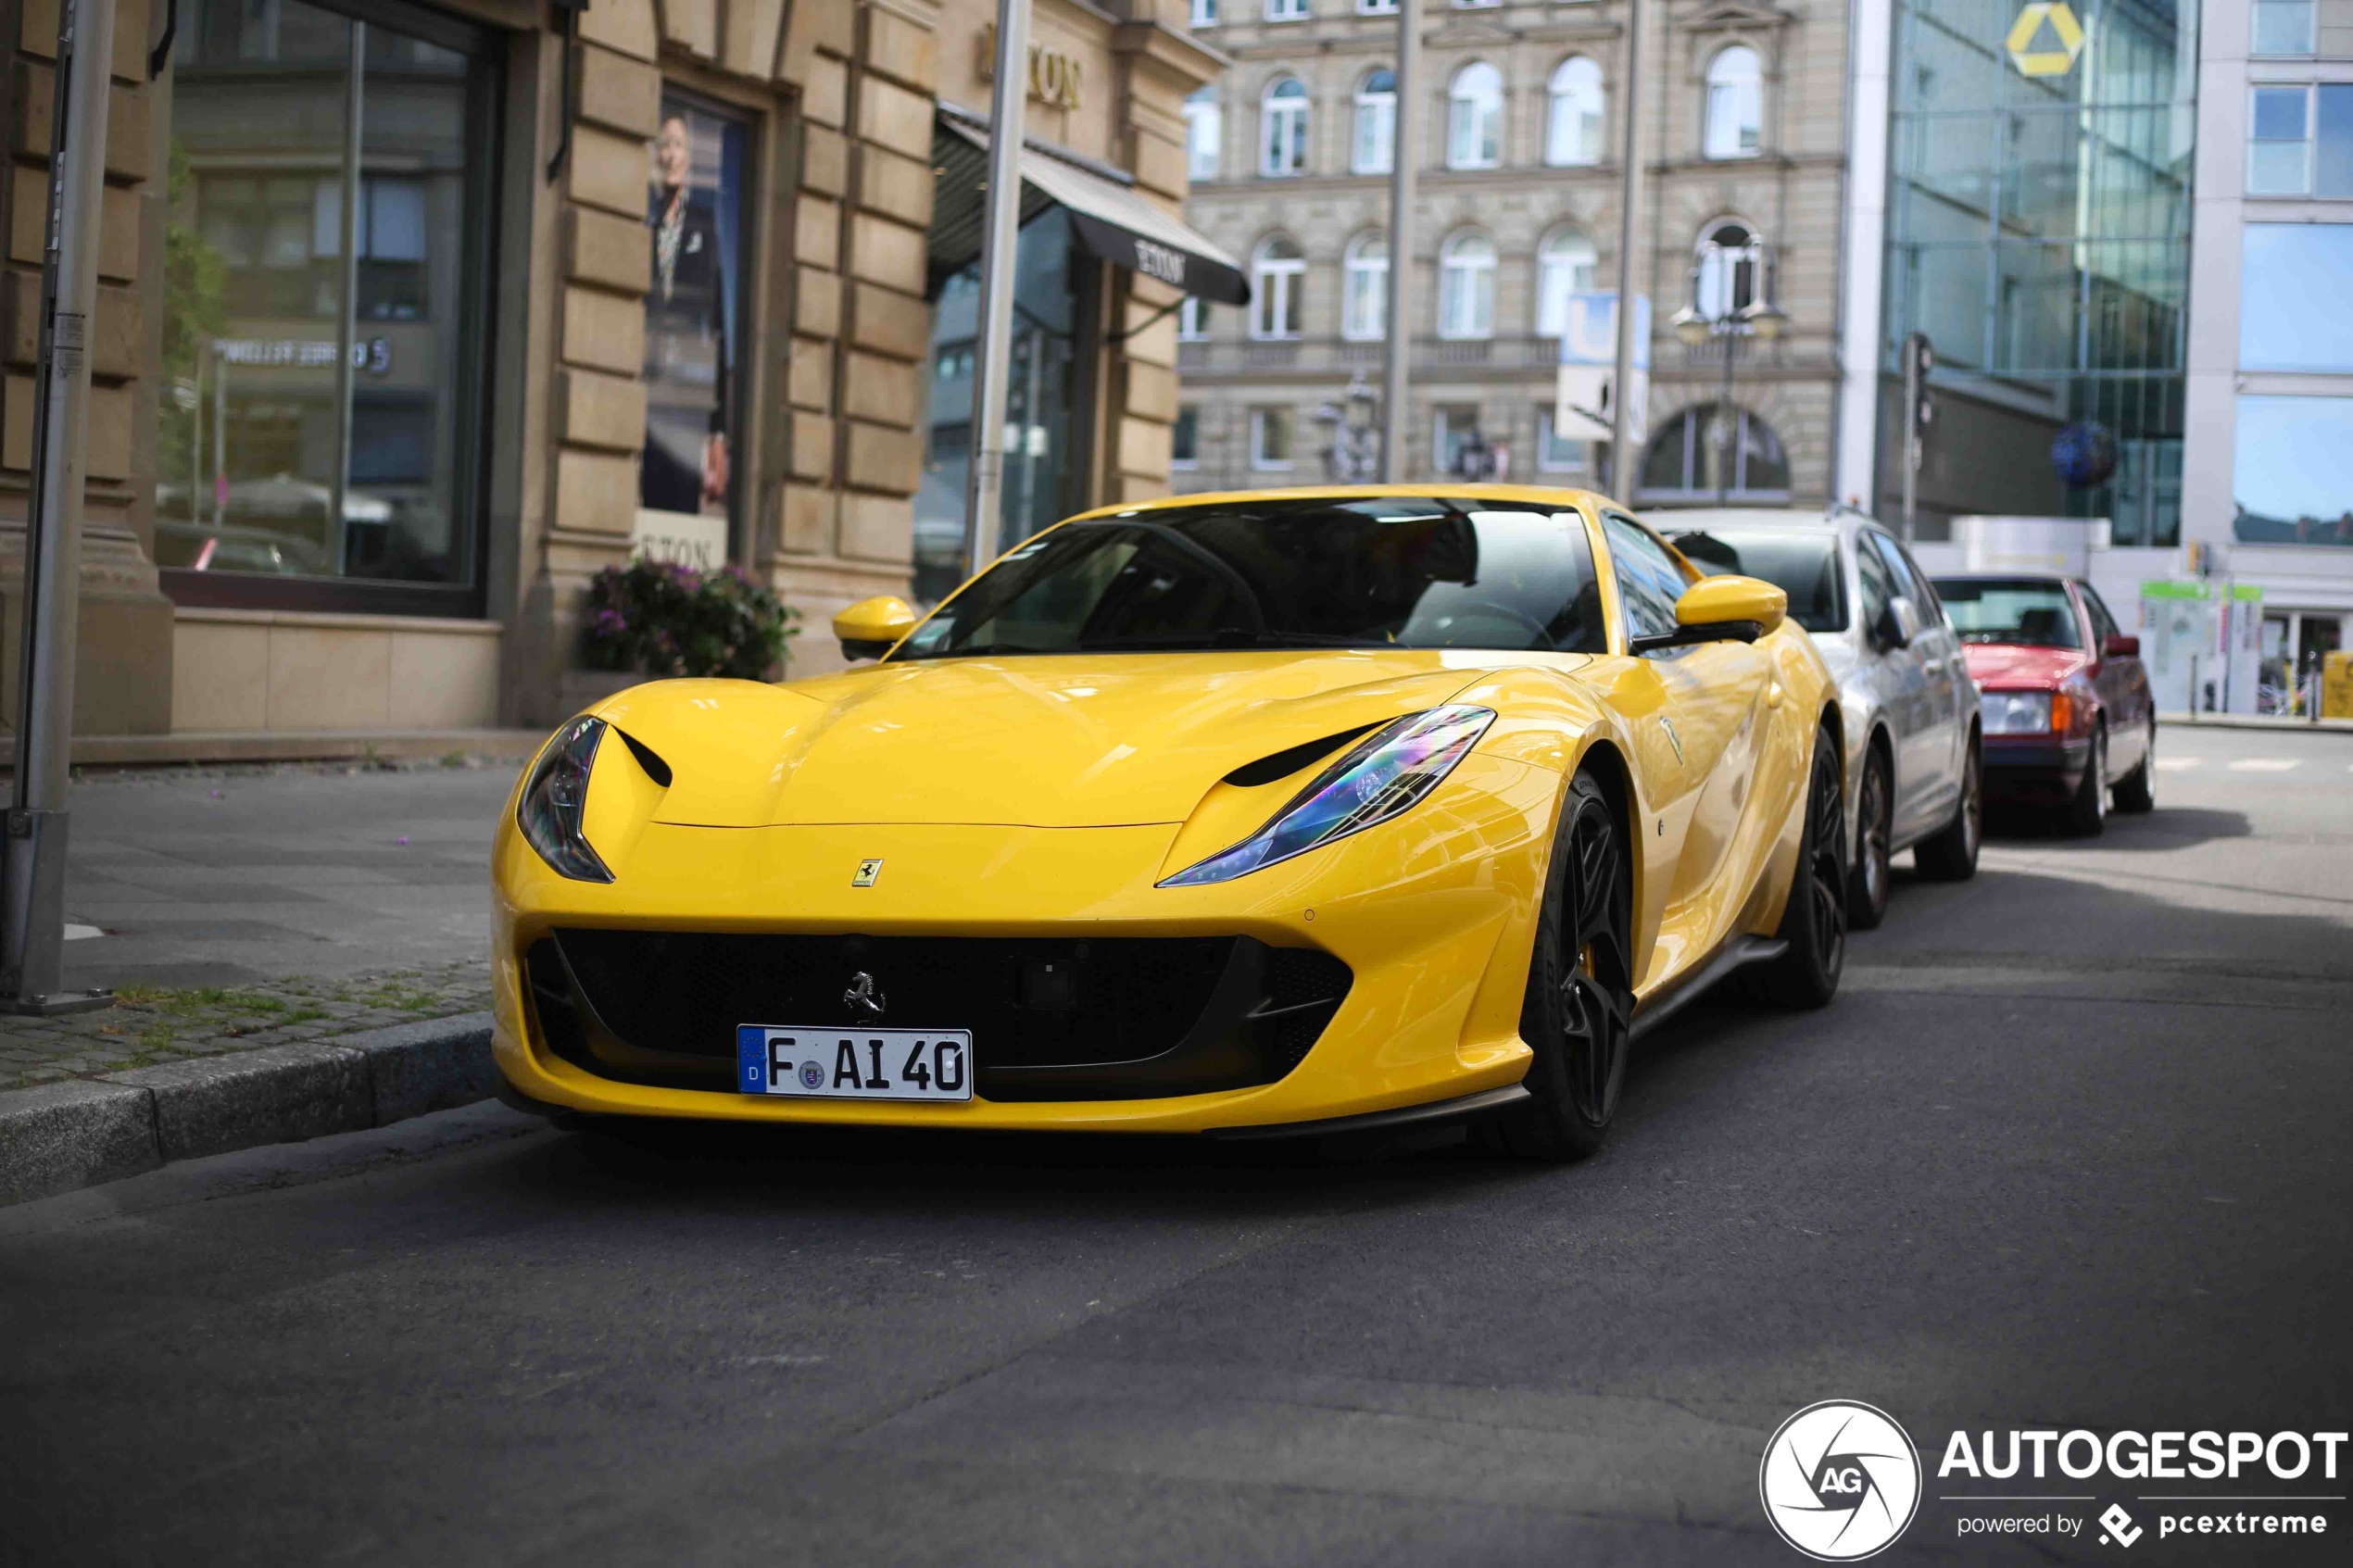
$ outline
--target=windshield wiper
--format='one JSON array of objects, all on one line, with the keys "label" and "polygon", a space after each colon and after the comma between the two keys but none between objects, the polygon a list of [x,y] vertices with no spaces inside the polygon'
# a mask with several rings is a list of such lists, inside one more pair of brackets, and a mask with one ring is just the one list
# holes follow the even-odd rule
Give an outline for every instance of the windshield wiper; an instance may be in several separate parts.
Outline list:
[{"label": "windshield wiper", "polygon": [[1042,655],[1072,651],[1067,647],[1046,647],[1000,643],[944,646],[935,649],[909,652],[900,657],[906,659],[932,659],[960,657],[988,657],[1012,655]]}]

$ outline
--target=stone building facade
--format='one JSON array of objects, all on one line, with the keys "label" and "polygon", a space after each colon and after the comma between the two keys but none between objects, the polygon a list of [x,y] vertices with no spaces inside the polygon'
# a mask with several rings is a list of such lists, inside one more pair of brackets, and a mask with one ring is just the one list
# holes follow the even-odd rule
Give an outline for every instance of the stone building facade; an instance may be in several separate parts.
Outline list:
[{"label": "stone building facade", "polygon": [[[1830,497],[1840,332],[1838,282],[1846,159],[1847,6],[1827,0],[1655,0],[1646,7],[1641,148],[1647,166],[1633,276],[1654,305],[1648,440],[1632,500],[1649,507],[1715,503],[1818,505]],[[1427,0],[1425,19],[1407,476],[1461,472],[1466,444],[1513,480],[1605,485],[1620,495],[1604,445],[1551,429],[1564,295],[1617,288],[1627,6],[1609,0],[1541,0],[1469,5]],[[1192,221],[1276,286],[1298,292],[1288,320],[1227,308],[1187,319],[1177,482],[1189,490],[1315,482],[1325,477],[1329,412],[1359,373],[1377,388],[1387,323],[1361,307],[1371,255],[1384,258],[1389,182],[1379,126],[1397,24],[1387,0],[1195,0],[1196,31],[1237,61],[1211,95],[1194,102]],[[1722,341],[1689,349],[1667,324],[1697,288],[1718,312],[1762,294],[1790,318],[1782,338],[1733,345],[1740,445],[1716,444],[1724,365]]]},{"label": "stone building facade", "polygon": [[[791,673],[837,663],[827,619],[854,598],[911,588],[916,506],[936,433],[937,301],[965,260],[939,214],[973,198],[934,176],[943,123],[957,107],[987,113],[989,0],[596,0],[583,10],[523,0],[182,0],[170,40],[161,0],[117,0],[76,722],[85,758],[301,755],[338,736],[425,743],[458,732],[553,725],[601,684],[579,669],[587,579],[640,551],[742,569],[774,585],[803,618]],[[1182,0],[1037,0],[1032,41],[1055,65],[1028,82],[1030,143],[1173,216],[1185,198],[1184,100],[1225,64],[1191,36]],[[1088,256],[1075,260],[1092,313],[1070,337],[1074,430],[1051,481],[1076,504],[1164,492],[1176,397],[1176,289]],[[0,0],[7,144],[5,402],[0,402],[0,643],[15,657],[57,0]]]}]

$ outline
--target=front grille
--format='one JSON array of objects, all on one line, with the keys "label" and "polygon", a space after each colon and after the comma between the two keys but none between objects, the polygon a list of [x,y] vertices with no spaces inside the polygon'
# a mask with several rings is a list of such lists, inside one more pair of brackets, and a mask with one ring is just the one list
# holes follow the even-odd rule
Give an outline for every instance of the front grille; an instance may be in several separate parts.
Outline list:
[{"label": "front grille", "polygon": [[[1271,948],[1249,937],[1055,939],[823,936],[565,929],[535,944],[526,959],[544,1037],[554,1053],[604,1077],[667,1086],[733,1089],[736,1025],[749,1023],[968,1029],[973,1032],[976,1094],[999,1101],[1148,1098],[1269,1084],[1297,1067],[1344,999],[1353,976],[1343,962],[1316,949]],[[845,997],[859,973],[870,974],[887,1012],[874,1020]]]}]

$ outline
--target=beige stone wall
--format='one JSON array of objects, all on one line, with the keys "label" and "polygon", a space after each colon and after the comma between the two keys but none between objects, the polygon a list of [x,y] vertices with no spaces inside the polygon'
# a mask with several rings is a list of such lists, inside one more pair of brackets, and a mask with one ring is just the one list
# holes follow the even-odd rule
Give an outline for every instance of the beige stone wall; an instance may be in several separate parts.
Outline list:
[{"label": "beige stone wall", "polygon": [[173,645],[172,729],[175,733],[369,730],[415,731],[484,729],[497,725],[500,641],[505,627],[498,621],[182,608]]},{"label": "beige stone wall", "polygon": [[[1536,464],[1539,411],[1553,402],[1556,343],[1536,335],[1539,248],[1546,234],[1574,229],[1595,249],[1595,287],[1617,287],[1626,6],[1547,0],[1459,10],[1427,3],[1414,274],[1413,388],[1405,471],[1427,477],[1437,408],[1477,408],[1483,435],[1512,447],[1511,478],[1590,483],[1590,474],[1541,472]],[[1787,339],[1742,357],[1735,399],[1770,421],[1791,452],[1794,505],[1815,505],[1829,496],[1831,394],[1836,383],[1836,282],[1845,118],[1843,0],[1794,0],[1775,8],[1741,0],[1680,0],[1646,7],[1643,218],[1631,272],[1654,303],[1652,428],[1686,405],[1717,396],[1722,360],[1684,350],[1665,320],[1689,298],[1692,251],[1704,227],[1726,216],[1748,220],[1775,247],[1775,299],[1794,318]],[[1360,371],[1378,384],[1384,345],[1341,339],[1342,257],[1352,238],[1387,231],[1389,176],[1350,172],[1353,94],[1367,72],[1393,64],[1394,17],[1357,17],[1353,0],[1313,0],[1308,21],[1269,24],[1252,0],[1228,0],[1226,20],[1200,35],[1238,60],[1220,86],[1224,144],[1217,179],[1196,185],[1186,209],[1190,221],[1245,261],[1265,238],[1280,232],[1298,243],[1308,260],[1302,337],[1294,343],[1252,342],[1242,310],[1212,310],[1209,340],[1181,346],[1182,401],[1199,411],[1199,465],[1176,476],[1183,491],[1320,482],[1324,441],[1312,414]],[[1765,63],[1763,157],[1729,162],[1701,157],[1705,70],[1717,51],[1734,41],[1755,46]],[[1498,251],[1494,338],[1479,343],[1438,338],[1438,259],[1449,236],[1475,227]],[[1575,55],[1600,64],[1604,90],[1604,157],[1596,164],[1561,168],[1542,162],[1550,74]],[[1462,171],[1445,167],[1449,82],[1472,61],[1494,63],[1505,81],[1501,168]],[[1265,90],[1282,75],[1305,84],[1312,107],[1308,170],[1273,179],[1257,172]],[[1252,407],[1290,409],[1297,454],[1288,473],[1252,469],[1246,445]]]},{"label": "beige stone wall", "polygon": [[[75,716],[77,731],[93,734],[153,734],[168,727],[171,697],[171,607],[159,592],[151,558],[155,461],[153,378],[145,373],[161,329],[158,310],[149,308],[159,278],[167,88],[146,81],[151,14],[147,0],[118,0],[110,69],[97,295],[91,330],[91,383]],[[58,13],[56,0],[16,0],[0,6],[0,130],[6,137],[6,180],[0,182],[0,225],[8,236],[5,265],[0,267],[0,720],[14,722],[25,526],[31,464],[43,257],[54,108]]]}]

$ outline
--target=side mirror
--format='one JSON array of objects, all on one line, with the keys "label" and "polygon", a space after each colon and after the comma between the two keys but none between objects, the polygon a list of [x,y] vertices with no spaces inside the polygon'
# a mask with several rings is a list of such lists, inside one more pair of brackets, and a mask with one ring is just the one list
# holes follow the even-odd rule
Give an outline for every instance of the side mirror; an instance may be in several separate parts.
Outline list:
[{"label": "side mirror", "polygon": [[916,610],[899,596],[887,595],[862,600],[843,609],[833,618],[832,627],[845,659],[851,660],[879,659],[915,628],[921,619]]},{"label": "side mirror", "polygon": [[1687,589],[1675,604],[1678,625],[1675,633],[1634,638],[1629,650],[1638,654],[1655,649],[1717,641],[1753,642],[1780,627],[1787,616],[1787,594],[1781,587],[1755,578],[1733,574],[1709,577]]},{"label": "side mirror", "polygon": [[1883,649],[1906,648],[1920,633],[1921,622],[1917,606],[1906,596],[1900,596],[1891,598],[1873,630],[1875,637]]},{"label": "side mirror", "polygon": [[2104,638],[2101,648],[2102,658],[2108,659],[2139,658],[2140,645],[2137,635],[2111,632]]}]

